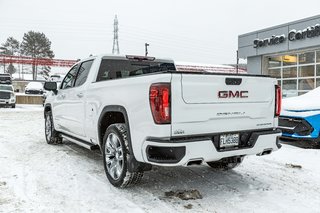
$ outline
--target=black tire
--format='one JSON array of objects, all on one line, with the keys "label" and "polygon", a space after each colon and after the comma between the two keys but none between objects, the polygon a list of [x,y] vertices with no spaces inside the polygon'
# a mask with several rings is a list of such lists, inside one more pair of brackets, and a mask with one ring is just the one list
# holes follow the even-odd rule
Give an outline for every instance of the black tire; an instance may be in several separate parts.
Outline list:
[{"label": "black tire", "polygon": [[57,132],[54,128],[53,120],[52,116],[52,112],[51,111],[47,111],[45,114],[45,134],[46,142],[49,144],[61,144],[62,142],[62,137],[59,136],[59,132]]},{"label": "black tire", "polygon": [[11,108],[15,108],[15,104],[14,103],[11,107]]},{"label": "black tire", "polygon": [[128,172],[128,166],[130,162],[128,162],[131,154],[129,150],[129,144],[127,136],[127,128],[125,124],[119,123],[117,124],[113,124],[108,127],[103,138],[103,145],[102,149],[103,153],[103,160],[105,172],[108,179],[112,185],[116,187],[125,188],[139,183],[143,176],[143,172]]},{"label": "black tire", "polygon": [[228,157],[230,158],[225,158],[218,161],[208,162],[206,163],[212,168],[218,170],[230,170],[235,168],[241,164],[242,162],[244,157]]}]

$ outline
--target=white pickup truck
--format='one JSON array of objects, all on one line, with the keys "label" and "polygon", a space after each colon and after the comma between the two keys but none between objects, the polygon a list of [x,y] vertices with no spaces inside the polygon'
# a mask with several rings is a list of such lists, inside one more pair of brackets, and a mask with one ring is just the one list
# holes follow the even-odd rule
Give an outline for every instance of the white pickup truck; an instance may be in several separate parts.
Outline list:
[{"label": "white pickup truck", "polygon": [[106,174],[110,182],[117,187],[124,187],[138,183],[141,179],[144,171],[150,170],[152,165],[165,166],[185,166],[206,163],[211,167],[217,169],[230,169],[240,164],[246,155],[265,155],[277,150],[281,147],[278,140],[281,133],[276,129],[281,106],[281,92],[275,79],[265,76],[226,74],[219,74],[199,72],[177,72],[173,60],[139,56],[115,56],[101,55],[80,61],[72,67],[58,88],[56,82],[46,82],[44,88],[53,91],[48,96],[44,107],[46,141],[50,144],[61,143],[63,138],[88,148],[101,150]]}]

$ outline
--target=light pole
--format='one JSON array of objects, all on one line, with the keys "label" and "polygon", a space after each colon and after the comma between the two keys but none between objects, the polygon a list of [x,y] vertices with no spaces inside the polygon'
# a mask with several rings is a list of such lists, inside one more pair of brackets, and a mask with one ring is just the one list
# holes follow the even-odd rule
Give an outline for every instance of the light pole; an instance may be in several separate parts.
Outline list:
[{"label": "light pole", "polygon": [[149,55],[148,54],[148,46],[151,44],[145,43],[145,56]]}]

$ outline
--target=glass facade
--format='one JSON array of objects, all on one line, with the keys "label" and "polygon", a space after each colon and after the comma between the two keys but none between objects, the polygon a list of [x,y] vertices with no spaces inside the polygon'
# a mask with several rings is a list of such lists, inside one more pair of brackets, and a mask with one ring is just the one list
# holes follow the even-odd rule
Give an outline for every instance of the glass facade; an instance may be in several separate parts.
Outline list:
[{"label": "glass facade", "polygon": [[283,97],[288,97],[300,95],[312,90],[320,85],[320,50],[316,50],[314,51],[306,51],[294,54],[288,54],[284,55],[267,57],[268,68],[267,69],[267,74],[278,79],[278,81],[282,88],[283,93]]}]

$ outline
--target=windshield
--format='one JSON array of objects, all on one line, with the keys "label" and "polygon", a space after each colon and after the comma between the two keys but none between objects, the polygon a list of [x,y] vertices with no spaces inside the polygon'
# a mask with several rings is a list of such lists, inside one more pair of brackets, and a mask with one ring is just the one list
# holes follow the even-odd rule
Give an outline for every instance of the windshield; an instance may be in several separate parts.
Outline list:
[{"label": "windshield", "polygon": [[0,90],[4,90],[13,91],[13,90],[12,86],[4,85],[0,85]]},{"label": "windshield", "polygon": [[9,76],[0,76],[0,80],[11,80],[11,77]]}]

